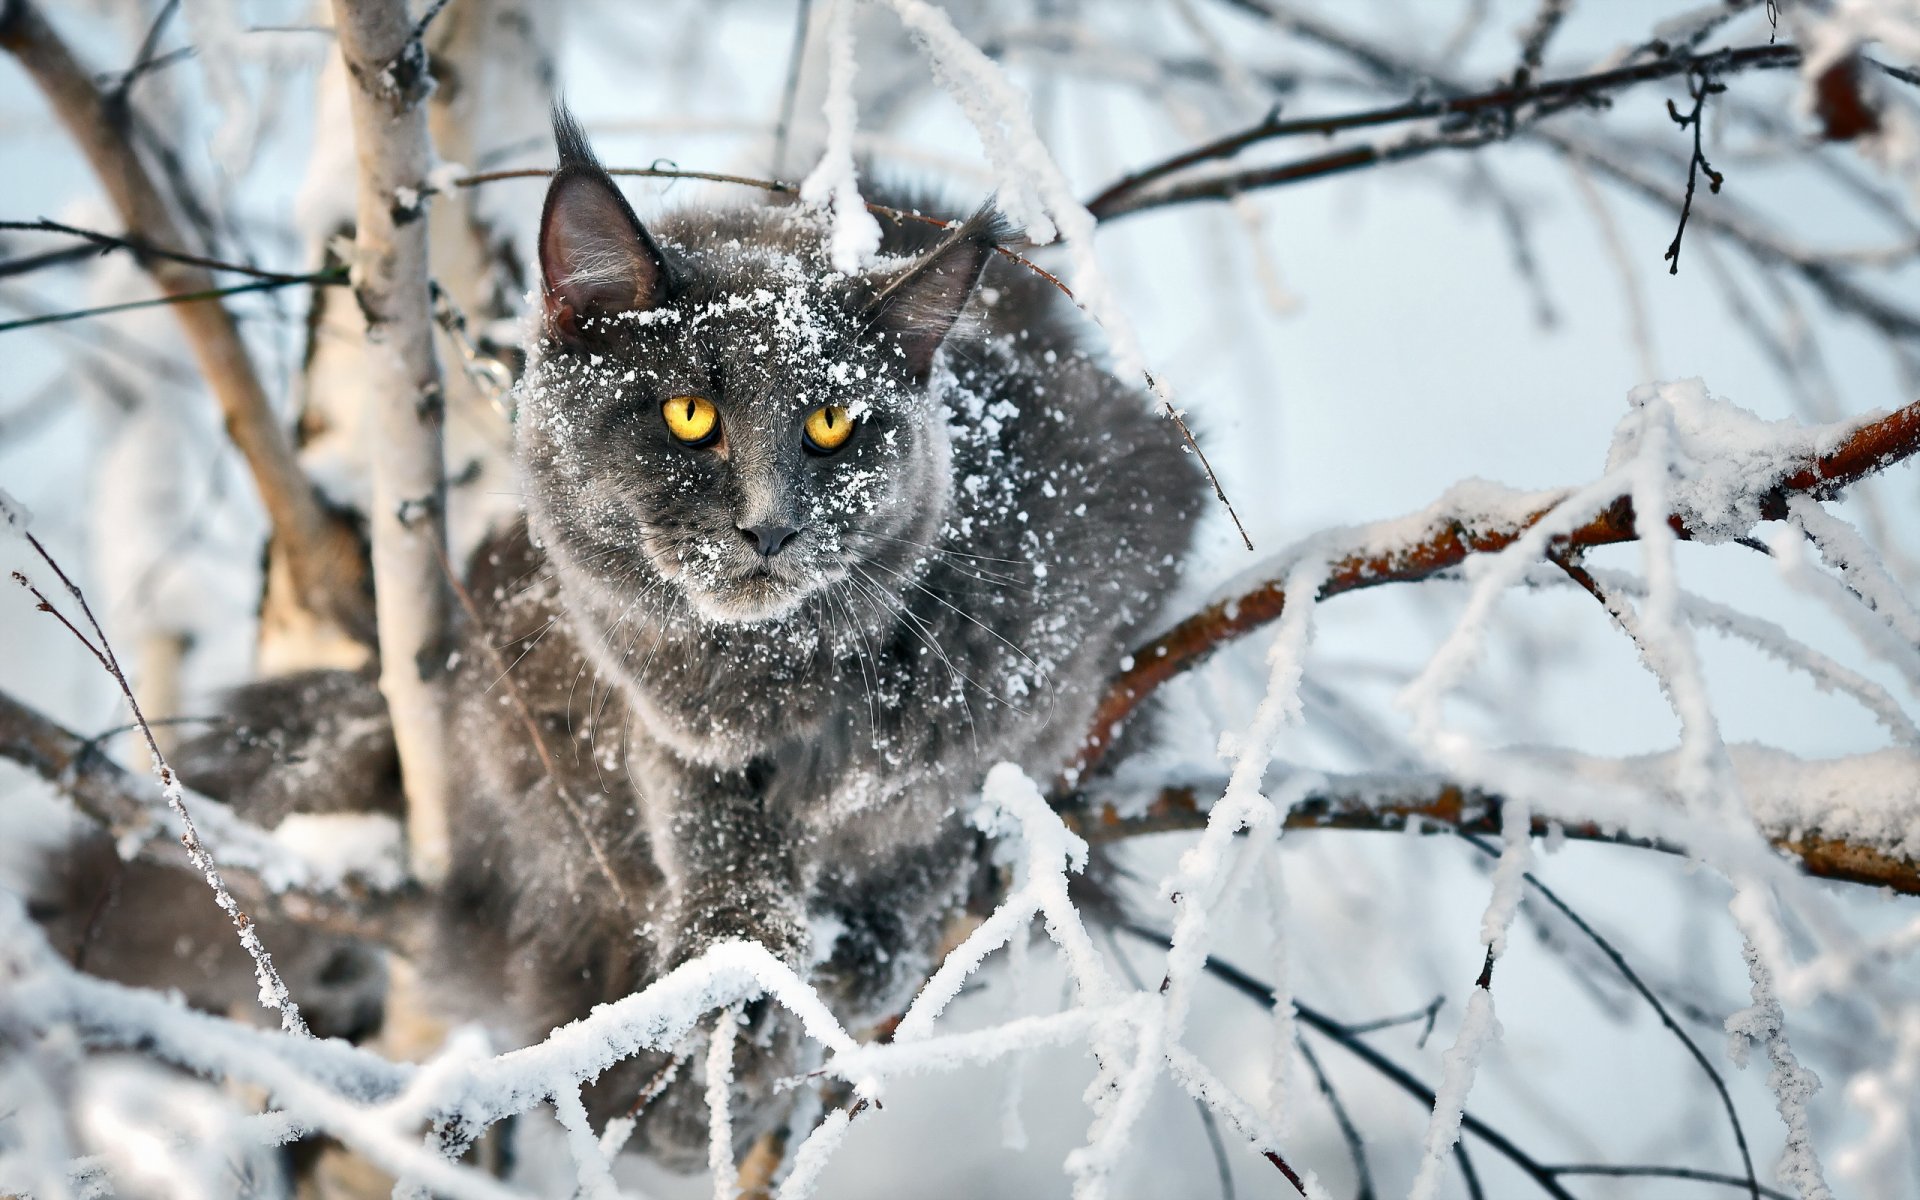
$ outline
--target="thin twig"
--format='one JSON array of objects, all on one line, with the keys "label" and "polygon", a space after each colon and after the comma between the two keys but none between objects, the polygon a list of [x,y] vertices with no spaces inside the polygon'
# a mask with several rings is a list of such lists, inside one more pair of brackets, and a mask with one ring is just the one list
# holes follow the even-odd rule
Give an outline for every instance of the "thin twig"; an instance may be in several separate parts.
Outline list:
[{"label": "thin twig", "polygon": [[1431,1033],[1439,1012],[1444,1007],[1445,997],[1443,993],[1437,996],[1422,1008],[1405,1014],[1358,1023],[1347,1023],[1344,1027],[1348,1033],[1358,1036],[1408,1024],[1420,1023],[1423,1029],[1417,1044],[1423,1045]]},{"label": "thin twig", "polygon": [[1363,1138],[1315,1052],[1304,1040],[1297,1040],[1296,1045],[1330,1110],[1347,1148],[1355,1172],[1357,1189],[1354,1200],[1376,1200],[1376,1194]]},{"label": "thin twig", "polygon": [[148,308],[196,303],[247,293],[272,291],[287,287],[303,285],[326,286],[345,285],[350,281],[344,268],[310,274],[232,286],[210,288],[195,292],[174,293],[155,298],[53,313],[46,313],[0,323],[0,333],[21,329],[68,322]]},{"label": "thin twig", "polygon": [[[1745,1188],[1749,1187],[1749,1178],[1692,1168],[1634,1165],[1592,1164],[1556,1164],[1550,1168],[1554,1174],[1570,1176],[1597,1176],[1631,1178],[1664,1178],[1722,1184],[1730,1187]],[[1751,1194],[1771,1200],[1795,1200],[1790,1194],[1764,1185],[1754,1185]]]},{"label": "thin twig", "polygon": [[156,258],[203,267],[211,270],[242,274],[259,279],[291,283],[312,282],[312,273],[285,273],[264,270],[250,266],[154,245],[146,240],[132,235],[118,236],[73,226],[43,218],[33,221],[0,221],[0,230],[52,233],[78,238],[93,244],[101,254],[117,250],[125,250],[144,263],[145,258]]},{"label": "thin twig", "polygon": [[1703,69],[1689,72],[1688,85],[1693,104],[1691,111],[1683,116],[1670,98],[1666,103],[1670,119],[1682,129],[1691,128],[1693,132],[1692,149],[1688,167],[1687,181],[1676,234],[1663,256],[1670,263],[1669,274],[1677,275],[1682,241],[1694,202],[1698,174],[1703,173],[1709,178],[1709,191],[1718,195],[1725,177],[1710,165],[1703,152],[1704,110],[1707,97],[1725,92],[1726,85],[1715,80]]},{"label": "thin twig", "polygon": [[262,1005],[280,1010],[282,1030],[305,1036],[309,1031],[259,936],[251,918],[237,903],[221,875],[220,869],[201,841],[199,833],[185,802],[183,788],[165,757],[108,640],[82,592],[33,533],[24,535],[36,554],[52,570],[82,614],[94,637],[90,640],[23,572],[13,572],[14,579],[34,597],[40,610],[54,616],[93,654],[115,683],[128,704],[151,755],[154,773],[159,779],[167,803],[181,824],[180,841],[193,865],[209,885],[220,908],[227,913],[256,969]]},{"label": "thin twig", "polygon": [[[1349,1032],[1341,1022],[1295,1000],[1294,1011],[1299,1020],[1349,1051],[1408,1094],[1431,1108],[1437,1101],[1435,1093],[1410,1072]],[[1532,1157],[1495,1129],[1463,1109],[1462,1126],[1533,1179],[1541,1189],[1558,1200],[1576,1200],[1554,1177],[1552,1168]],[[1272,987],[1217,957],[1208,956],[1203,967],[1212,976],[1269,1011],[1276,1004]],[[1162,949],[1172,950],[1172,939],[1158,930],[1132,922],[1121,922],[1119,928]]]},{"label": "thin twig", "polygon": [[[1753,1200],[1759,1200],[1761,1191],[1744,1128],[1723,1077],[1694,1040],[1674,1019],[1665,1006],[1626,961],[1621,952],[1533,874],[1528,871],[1522,879],[1595,945],[1609,960],[1622,977],[1653,1009],[1663,1025],[1678,1038],[1709,1079],[1718,1094],[1729,1121],[1743,1165],[1743,1181]],[[1487,856],[1497,858],[1500,853],[1471,834],[1461,833],[1463,840]]]},{"label": "thin twig", "polygon": [[1524,86],[1542,66],[1547,46],[1560,28],[1572,6],[1571,0],[1542,0],[1532,21],[1522,34],[1521,61],[1515,75],[1515,86]]},{"label": "thin twig", "polygon": [[106,93],[106,101],[109,112],[124,114],[127,110],[132,85],[144,74],[153,68],[159,41],[180,6],[180,0],[166,0],[152,19],[130,67],[119,75],[113,85]]},{"label": "thin twig", "polygon": [[[1329,136],[1341,132],[1437,118],[1493,115],[1494,123],[1511,132],[1520,122],[1520,110],[1533,106],[1533,119],[1578,106],[1594,107],[1604,103],[1606,94],[1634,85],[1710,68],[1718,75],[1746,69],[1797,66],[1802,56],[1797,47],[1777,44],[1651,61],[1613,70],[1525,86],[1508,85],[1473,94],[1446,97],[1323,117],[1282,120],[1276,112],[1253,126],[1174,155],[1123,176],[1097,193],[1086,205],[1096,218],[1105,219],[1135,210],[1135,200],[1154,183],[1202,163],[1233,157],[1251,146],[1278,139],[1312,135]],[[1242,190],[1262,185],[1243,185]]]}]

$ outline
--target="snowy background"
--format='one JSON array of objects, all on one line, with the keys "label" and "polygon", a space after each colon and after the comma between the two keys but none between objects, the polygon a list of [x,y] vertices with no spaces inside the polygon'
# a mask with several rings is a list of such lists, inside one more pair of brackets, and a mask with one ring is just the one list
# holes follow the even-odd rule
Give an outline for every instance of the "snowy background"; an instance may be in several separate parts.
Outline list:
[{"label": "snowy background", "polygon": [[[1675,277],[1665,271],[1689,140],[1664,110],[1686,90],[1676,78],[1622,92],[1608,112],[1555,118],[1555,128],[1652,143],[1673,162],[1664,203],[1623,192],[1527,137],[1210,204],[1171,207],[1104,226],[1091,247],[1151,367],[1177,395],[1258,550],[1249,556],[1218,509],[1190,566],[1184,609],[1303,537],[1421,510],[1463,479],[1545,490],[1599,479],[1637,385],[1685,378],[1762,418],[1825,423],[1913,402],[1915,348],[1828,307],[1794,278],[1761,271],[1696,222]],[[182,712],[252,674],[261,516],[165,310],[0,334],[0,486],[33,509],[35,533],[79,574],[123,652],[157,629],[189,634]],[[1656,678],[1591,598],[1563,585],[1509,591],[1482,626],[1487,653],[1459,682],[1438,743],[1396,699],[1448,640],[1472,590],[1457,578],[1345,595],[1313,611],[1297,720],[1276,732],[1270,795],[1294,769],[1357,771],[1542,746],[1616,758],[1674,751],[1681,730]],[[952,6],[962,34],[994,51],[1079,198],[1133,167],[1258,119],[1276,101],[1293,117],[1404,100],[1361,81],[1352,64],[1226,4],[1011,0]],[[1365,1035],[1380,1052],[1438,1086],[1482,964],[1493,860],[1452,837],[1301,830],[1210,918],[1216,954],[1354,1024],[1441,1004],[1429,1035],[1418,1020]],[[1543,1161],[1741,1169],[1718,1097],[1697,1064],[1575,929],[1528,893],[1491,989],[1501,1034],[1481,1054],[1467,1109]],[[316,233],[352,199],[342,122],[319,83],[332,41],[304,5],[198,0],[162,44],[203,52],[142,82],[221,225],[267,267],[310,269]],[[792,3],[697,0],[649,5],[579,3],[548,13],[557,80],[607,163],[767,174],[796,17]],[[1834,1196],[1920,1195],[1920,939],[1916,901],[1811,881],[1783,895],[1780,944],[1803,966],[1840,947],[1809,910],[1830,911],[1858,954],[1858,985],[1788,992],[1792,1048],[1823,1082],[1804,1114]],[[1088,1139],[1093,1062],[1084,1039],[888,1082],[884,1108],[856,1120],[818,1183],[821,1196],[1065,1196],[1076,1182],[1061,1164]],[[1726,874],[1685,860],[1626,848],[1540,845],[1531,869],[1625,954],[1725,1075],[1765,1184],[1788,1141],[1764,1051],[1737,1067],[1721,1023],[1754,1002]],[[1799,73],[1735,75],[1727,104],[1710,106],[1707,152],[1728,183],[1698,209],[1736,201],[1800,245],[1885,255],[1864,280],[1880,294],[1920,309],[1916,156],[1811,146]],[[885,5],[857,13],[858,148],[897,174],[940,182],[960,209],[1006,183]],[[1273,1018],[1215,981],[1196,978],[1183,1044],[1276,1128],[1289,1162],[1341,1198],[1359,1190],[1348,1143],[1297,1055],[1276,1080]],[[1699,633],[1700,672],[1723,738],[1820,760],[1880,751],[1890,739],[1862,706],[1734,639]],[[162,1162],[244,1152],[206,1095],[115,1058],[79,1077],[71,1149]],[[1687,590],[1781,625],[1919,711],[1914,675],[1766,557],[1737,547],[1680,544],[1674,555]],[[1194,1102],[1162,1078],[1114,1165],[1114,1196],[1287,1195],[1285,1180],[1225,1127],[1222,1178]],[[1318,4],[1325,18],[1479,88],[1509,77],[1535,2]],[[86,168],[20,71],[0,66],[0,216],[116,228]],[[112,682],[21,593],[0,607],[0,686],[84,733],[124,723]],[[1268,687],[1269,630],[1177,683],[1156,770],[1225,777],[1221,734],[1246,732]],[[1364,1139],[1375,1195],[1414,1187],[1431,1113],[1338,1045],[1301,1033]],[[995,955],[940,1022],[951,1033],[1061,1011],[1073,992],[1066,960],[1043,940],[1018,972]],[[1653,0],[1576,1],[1546,56],[1547,77],[1591,71],[1690,7]],[[1920,475],[1898,467],[1828,510],[1864,528],[1907,589],[1920,551]],[[295,405],[307,298],[300,289],[231,300],[275,399]],[[115,261],[0,281],[0,306],[22,315],[140,296],[138,268]],[[61,804],[26,773],[0,766],[0,853],[16,876],[64,829]],[[118,2],[62,6],[57,26],[102,71],[129,61],[153,9]],[[1160,887],[1197,834],[1141,838],[1123,848],[1141,921],[1171,931],[1176,913]],[[547,165],[541,95],[485,127],[471,169]],[[810,169],[827,134],[818,0],[784,177]],[[574,1186],[566,1144],[544,1117],[522,1121],[519,1183],[541,1195]],[[1899,799],[1913,835],[1920,775],[1910,754],[1850,767],[1843,791]],[[543,182],[489,183],[479,202],[527,257]],[[1716,1183],[1564,1176],[1578,1197],[1742,1194]],[[1912,65],[1920,10],[1889,0],[1801,18],[1838,23],[1856,8],[1885,20],[1887,60]],[[1092,933],[1111,970],[1152,990],[1167,969],[1164,949]],[[735,193],[712,184],[626,180],[640,213]],[[1535,1185],[1473,1138],[1466,1142],[1486,1196],[1527,1196]],[[620,1185],[662,1197],[713,1191],[622,1160]],[[1767,42],[1766,6],[1752,5],[1715,34],[1710,46]],[[455,493],[471,524],[512,506],[510,482]],[[1593,566],[1643,573],[1640,545],[1593,554]],[[1470,1194],[1450,1161],[1437,1176],[1438,1195]],[[1043,247],[1033,257],[1081,282],[1069,256]],[[1167,62],[1214,64],[1211,75],[1164,77]],[[1738,118],[1736,102],[1779,123],[1774,135]],[[1852,191],[1813,160],[1839,159]]]}]

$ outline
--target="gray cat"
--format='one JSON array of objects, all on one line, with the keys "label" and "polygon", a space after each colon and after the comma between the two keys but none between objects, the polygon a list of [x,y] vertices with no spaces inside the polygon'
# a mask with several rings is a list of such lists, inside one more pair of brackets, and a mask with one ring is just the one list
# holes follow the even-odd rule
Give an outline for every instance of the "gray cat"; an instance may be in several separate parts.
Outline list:
[{"label": "gray cat", "polygon": [[[851,277],[828,266],[826,218],[790,203],[688,210],[643,227],[564,111],[554,120],[560,156],[540,224],[543,311],[520,394],[517,440],[527,519],[474,558],[469,578],[485,627],[466,631],[455,674],[454,871],[442,893],[439,978],[463,1009],[528,1040],[639,988],[723,938],[751,938],[812,977],[844,1022],[856,1031],[900,1009],[928,970],[946,920],[964,899],[979,856],[964,818],[986,768],[1005,760],[1050,780],[1084,735],[1100,688],[1173,587],[1202,499],[1201,475],[1170,429],[1076,343],[1077,314],[1055,287],[995,254],[1004,231],[988,209],[951,227],[887,221],[878,265]],[[704,1164],[706,1128],[697,1064],[667,1053],[614,1070],[589,1092],[597,1116],[639,1110],[638,1144],[671,1166]],[[795,1093],[773,1086],[808,1065],[798,1038],[774,1013],[753,1012],[736,1085],[735,1128],[743,1140],[780,1120]],[[237,713],[279,709],[269,682],[239,693]],[[224,788],[239,803],[273,791],[270,774]],[[220,748],[209,738],[199,755],[211,771]]]}]

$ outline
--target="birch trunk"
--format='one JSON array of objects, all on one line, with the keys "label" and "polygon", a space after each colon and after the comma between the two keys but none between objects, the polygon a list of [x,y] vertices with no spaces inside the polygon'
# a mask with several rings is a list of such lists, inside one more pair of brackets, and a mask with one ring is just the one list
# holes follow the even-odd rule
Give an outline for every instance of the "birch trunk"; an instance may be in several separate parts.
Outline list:
[{"label": "birch trunk", "polygon": [[444,394],[433,344],[425,211],[430,151],[424,101],[430,89],[425,53],[401,0],[333,0],[334,23],[348,76],[358,175],[353,283],[367,323],[364,381],[373,437],[371,533],[382,691],[388,703],[401,760],[411,863],[415,877],[430,885],[443,880],[450,857],[445,806],[447,783],[443,690],[450,605],[440,556],[445,553],[445,478],[442,448]]}]

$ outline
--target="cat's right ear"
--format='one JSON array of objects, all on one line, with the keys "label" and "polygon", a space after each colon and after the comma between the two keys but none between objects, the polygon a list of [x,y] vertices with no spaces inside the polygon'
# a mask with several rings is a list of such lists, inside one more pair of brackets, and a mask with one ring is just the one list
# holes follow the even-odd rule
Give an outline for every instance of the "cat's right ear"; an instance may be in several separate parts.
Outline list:
[{"label": "cat's right ear", "polygon": [[584,133],[563,104],[553,108],[554,131],[560,165],[552,176],[542,214],[538,243],[546,323],[553,336],[572,343],[581,340],[586,319],[623,312],[651,310],[666,300],[673,289],[669,263],[592,151]]}]

